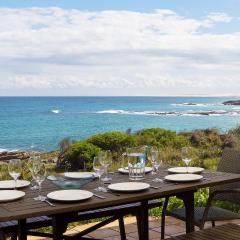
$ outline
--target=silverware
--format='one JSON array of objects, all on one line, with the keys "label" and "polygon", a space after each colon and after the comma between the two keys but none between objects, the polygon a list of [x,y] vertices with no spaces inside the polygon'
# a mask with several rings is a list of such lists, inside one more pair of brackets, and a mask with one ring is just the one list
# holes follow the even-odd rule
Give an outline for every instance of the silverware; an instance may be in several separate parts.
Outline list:
[{"label": "silverware", "polygon": [[101,199],[106,199],[106,197],[93,193],[93,197],[94,196]]},{"label": "silverware", "polygon": [[154,186],[150,186],[150,188],[157,189],[161,188],[160,187]]},{"label": "silverware", "polygon": [[163,179],[159,178],[155,178],[151,181],[154,182],[159,183],[163,183],[165,181]]},{"label": "silverware", "polygon": [[112,192],[112,191],[108,189],[107,192],[108,193],[109,193],[115,196],[120,196],[120,194]]},{"label": "silverware", "polygon": [[57,206],[46,199],[48,198],[43,196],[42,197],[40,201],[44,202],[48,204],[53,207]]}]

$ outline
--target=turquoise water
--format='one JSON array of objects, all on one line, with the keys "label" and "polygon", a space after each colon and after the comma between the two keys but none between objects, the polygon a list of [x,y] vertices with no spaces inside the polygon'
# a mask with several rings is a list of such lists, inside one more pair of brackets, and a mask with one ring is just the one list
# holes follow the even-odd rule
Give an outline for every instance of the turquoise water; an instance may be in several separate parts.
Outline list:
[{"label": "turquoise water", "polygon": [[185,97],[0,97],[0,152],[4,149],[16,149],[51,150],[56,149],[59,141],[66,137],[73,139],[83,139],[93,134],[103,132],[115,130],[126,131],[129,127],[134,131],[145,128],[158,127],[179,131],[196,129],[217,127],[223,132],[233,127],[237,126],[240,122],[240,106],[226,106],[222,105],[222,101],[231,100],[233,98]]}]

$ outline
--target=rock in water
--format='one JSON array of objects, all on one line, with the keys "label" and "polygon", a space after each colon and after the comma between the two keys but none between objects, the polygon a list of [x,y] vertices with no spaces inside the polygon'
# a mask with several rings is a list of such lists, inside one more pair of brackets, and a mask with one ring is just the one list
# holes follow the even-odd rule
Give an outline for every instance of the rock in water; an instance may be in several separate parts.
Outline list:
[{"label": "rock in water", "polygon": [[229,100],[231,101],[226,101],[222,103],[225,105],[240,105],[240,100]]}]

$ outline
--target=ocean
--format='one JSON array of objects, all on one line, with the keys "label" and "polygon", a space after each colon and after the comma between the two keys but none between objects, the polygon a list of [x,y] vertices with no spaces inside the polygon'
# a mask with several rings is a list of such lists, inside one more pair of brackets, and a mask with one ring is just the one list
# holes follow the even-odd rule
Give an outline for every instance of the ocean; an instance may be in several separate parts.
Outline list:
[{"label": "ocean", "polygon": [[74,140],[79,140],[84,139],[94,134],[116,130],[121,131],[125,131],[130,128],[133,132],[144,128],[151,128],[158,127],[178,131],[186,131],[195,129],[210,128],[218,128],[223,132],[237,126],[240,122],[240,106],[226,106],[222,104],[225,101],[234,99],[223,97],[0,97],[0,151],[9,150],[27,150],[48,151],[56,149],[60,141],[65,137],[69,137]]}]

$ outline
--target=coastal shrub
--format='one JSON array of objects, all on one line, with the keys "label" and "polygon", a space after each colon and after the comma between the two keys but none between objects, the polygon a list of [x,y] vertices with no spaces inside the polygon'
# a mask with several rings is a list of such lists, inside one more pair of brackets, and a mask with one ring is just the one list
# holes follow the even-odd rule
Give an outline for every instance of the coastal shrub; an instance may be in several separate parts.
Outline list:
[{"label": "coastal shrub", "polygon": [[160,148],[168,147],[181,148],[190,144],[187,138],[181,135],[177,135],[175,131],[172,131],[160,128],[149,128],[151,129],[146,129],[139,131],[136,135],[136,137],[138,145],[147,145],[156,146]]},{"label": "coastal shrub", "polygon": [[60,152],[60,153],[64,153],[70,146],[72,143],[71,139],[69,137],[65,137],[67,138],[62,139],[58,144]]},{"label": "coastal shrub", "polygon": [[240,137],[240,125],[236,126],[236,127],[229,130],[228,133],[231,134],[235,135],[236,136]]},{"label": "coastal shrub", "polygon": [[116,131],[114,131],[112,132],[98,134],[91,136],[88,140],[87,138],[87,142],[92,144],[104,150],[109,150],[116,153],[122,153],[126,148],[135,146],[135,140],[133,136],[128,134]]},{"label": "coastal shrub", "polygon": [[222,148],[235,148],[239,147],[240,143],[239,145],[239,136],[232,133],[227,133],[229,134],[224,135],[223,145]]},{"label": "coastal shrub", "polygon": [[83,169],[88,169],[88,170],[92,169],[92,162],[94,157],[94,155],[95,157],[100,150],[101,149],[96,146],[92,144],[85,141],[77,141],[69,147],[67,151],[65,153],[62,159],[58,159],[57,168],[58,169],[70,170]]},{"label": "coastal shrub", "polygon": [[218,129],[205,129],[203,130],[195,130],[190,137],[191,144],[196,147],[201,147],[205,148],[212,147],[222,147],[223,143],[221,136],[221,135]]}]

